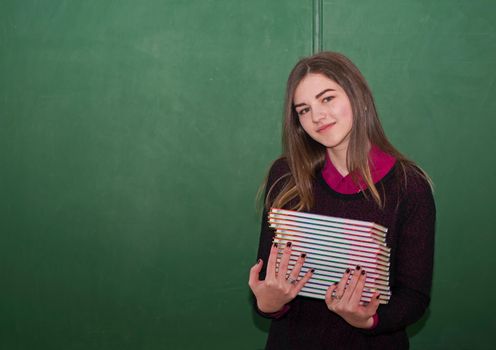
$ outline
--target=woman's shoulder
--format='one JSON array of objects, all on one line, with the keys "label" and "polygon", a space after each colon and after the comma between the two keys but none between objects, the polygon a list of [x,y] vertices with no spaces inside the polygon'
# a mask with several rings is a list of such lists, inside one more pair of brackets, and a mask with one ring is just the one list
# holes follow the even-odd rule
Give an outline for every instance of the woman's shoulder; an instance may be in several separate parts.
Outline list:
[{"label": "woman's shoulder", "polygon": [[272,202],[283,189],[290,179],[291,172],[286,157],[280,157],[274,161],[271,165],[267,175],[265,185],[266,197],[269,196]]},{"label": "woman's shoulder", "polygon": [[432,196],[433,188],[432,181],[426,172],[416,164],[412,162],[399,162],[396,164],[395,171],[396,179],[400,185],[400,189],[404,194],[409,196],[413,195],[418,196]]},{"label": "woman's shoulder", "polygon": [[282,156],[273,161],[273,162],[270,167],[268,175],[268,182],[271,183],[283,177],[288,176],[291,172],[289,165],[287,161],[286,157]]}]

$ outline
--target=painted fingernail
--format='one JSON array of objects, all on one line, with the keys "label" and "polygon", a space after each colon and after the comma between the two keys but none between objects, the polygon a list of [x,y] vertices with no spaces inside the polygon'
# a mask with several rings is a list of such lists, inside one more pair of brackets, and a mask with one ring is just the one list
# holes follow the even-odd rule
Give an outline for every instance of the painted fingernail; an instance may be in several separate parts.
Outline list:
[{"label": "painted fingernail", "polygon": [[380,294],[376,296],[376,299],[380,299],[379,298],[381,294]]},{"label": "painted fingernail", "polygon": [[350,273],[351,270],[348,268],[346,269],[346,273]]},{"label": "painted fingernail", "polygon": [[363,275],[365,275],[365,270],[362,270],[361,273]]},{"label": "painted fingernail", "polygon": [[338,284],[337,280],[335,283],[334,281],[334,285],[337,285]]},{"label": "painted fingernail", "polygon": [[362,268],[358,265],[356,267],[357,272],[358,271]]},{"label": "painted fingernail", "polygon": [[314,273],[315,271],[315,269],[313,267],[310,271],[312,272],[310,273]]},{"label": "painted fingernail", "polygon": [[261,263],[261,259],[258,259],[257,264],[260,264]]},{"label": "painted fingernail", "polygon": [[291,247],[292,243],[291,242],[287,242],[286,245],[287,247]]},{"label": "painted fingernail", "polygon": [[301,256],[303,258],[307,257],[306,256],[306,253],[302,253]]},{"label": "painted fingernail", "polygon": [[277,247],[277,243],[275,241],[273,244],[274,247]]}]

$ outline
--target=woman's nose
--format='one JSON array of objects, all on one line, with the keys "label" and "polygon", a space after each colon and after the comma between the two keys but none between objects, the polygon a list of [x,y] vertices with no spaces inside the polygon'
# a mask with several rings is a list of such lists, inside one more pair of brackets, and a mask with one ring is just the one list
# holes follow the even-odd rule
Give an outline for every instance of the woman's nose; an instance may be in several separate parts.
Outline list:
[{"label": "woman's nose", "polygon": [[325,118],[326,114],[325,110],[321,108],[314,108],[312,114],[312,121],[316,123],[320,121],[321,119]]}]

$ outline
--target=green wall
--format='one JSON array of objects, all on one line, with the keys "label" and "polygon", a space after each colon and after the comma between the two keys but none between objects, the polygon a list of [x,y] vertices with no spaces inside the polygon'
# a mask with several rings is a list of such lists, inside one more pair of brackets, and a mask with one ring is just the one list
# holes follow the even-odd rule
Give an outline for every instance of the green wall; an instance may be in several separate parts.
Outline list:
[{"label": "green wall", "polygon": [[[259,219],[253,199],[269,165],[280,151],[280,121],[285,79],[296,59],[312,52],[312,1],[153,0],[141,1],[3,0],[0,4],[0,349],[262,349],[269,323],[251,312],[247,279],[257,251]],[[489,348],[490,332],[496,325],[488,306],[496,286],[492,276],[495,221],[493,211],[495,168],[491,152],[494,146],[496,27],[493,20],[495,1],[340,1],[323,1],[323,48],[347,53],[363,71],[372,86],[385,127],[393,142],[430,172],[436,184],[438,227],[433,301],[428,316],[409,330],[414,349]]]}]

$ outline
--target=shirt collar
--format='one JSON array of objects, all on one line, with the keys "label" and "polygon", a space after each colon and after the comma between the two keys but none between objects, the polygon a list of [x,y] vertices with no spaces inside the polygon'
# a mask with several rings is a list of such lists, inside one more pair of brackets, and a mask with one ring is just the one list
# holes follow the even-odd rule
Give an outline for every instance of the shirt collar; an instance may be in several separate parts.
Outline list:
[{"label": "shirt collar", "polygon": [[[327,184],[336,192],[344,194],[350,194],[357,193],[367,188],[366,184],[361,179],[357,185],[353,180],[350,173],[343,177],[334,166],[327,152],[326,153],[326,158],[324,166],[322,170],[322,175]],[[374,184],[378,182],[392,169],[395,164],[396,160],[393,156],[384,152],[373,144],[369,153],[369,164],[372,177]]]}]

